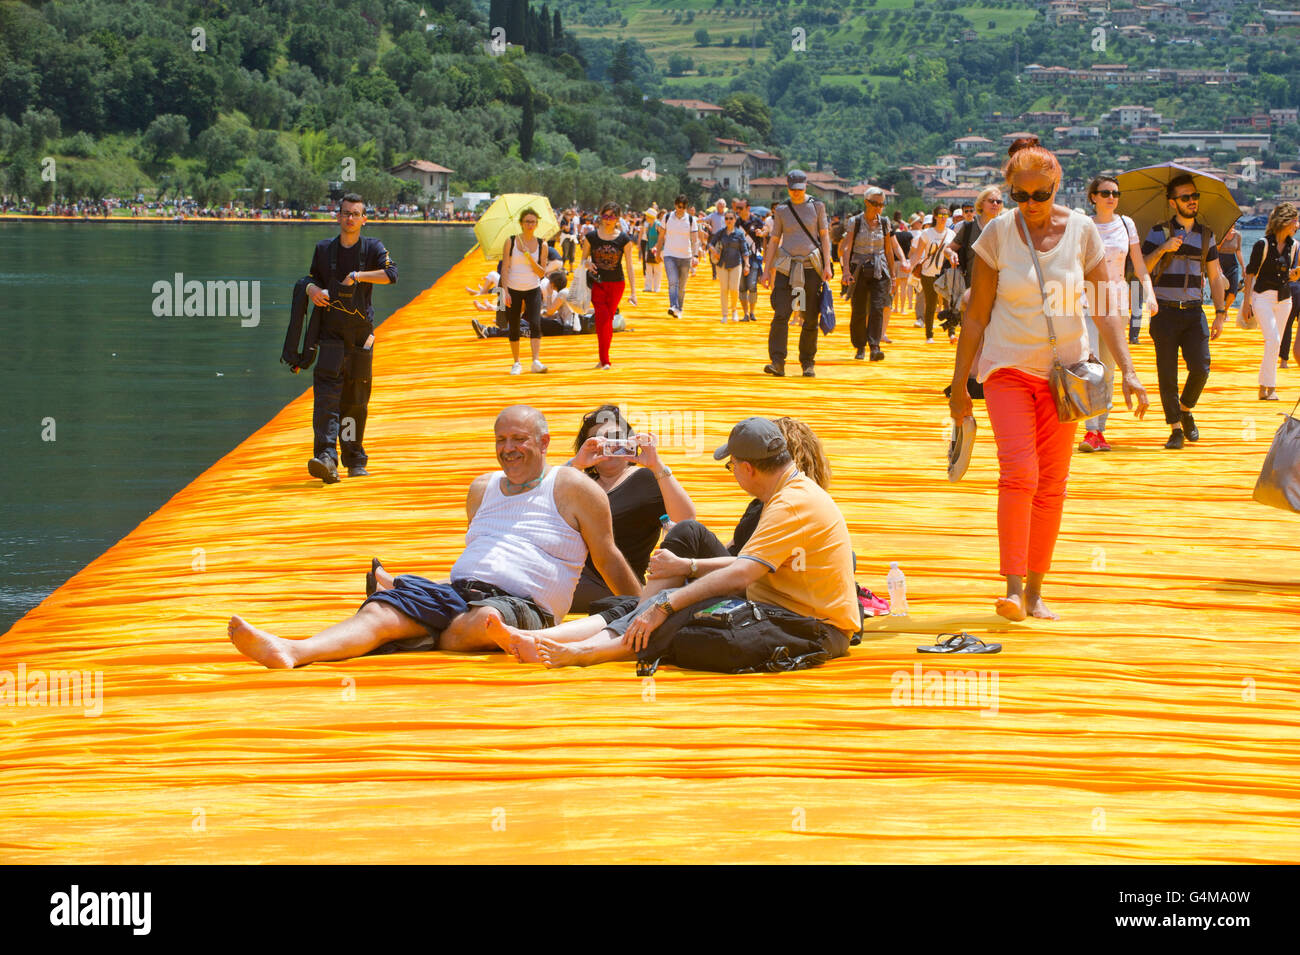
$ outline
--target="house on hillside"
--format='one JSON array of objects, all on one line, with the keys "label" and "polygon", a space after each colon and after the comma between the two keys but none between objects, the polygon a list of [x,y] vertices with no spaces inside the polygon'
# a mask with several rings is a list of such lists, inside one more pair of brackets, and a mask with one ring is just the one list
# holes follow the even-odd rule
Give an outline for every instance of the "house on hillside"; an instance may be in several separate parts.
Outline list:
[{"label": "house on hillside", "polygon": [[1098,124],[1102,126],[1118,125],[1132,127],[1158,127],[1162,122],[1162,115],[1158,113],[1151,107],[1140,105],[1122,105],[1110,109],[1099,118]]},{"label": "house on hillside", "polygon": [[832,170],[808,171],[808,189],[810,193],[829,203],[833,203],[841,199],[849,198],[851,194],[849,182],[836,174]]},{"label": "house on hillside", "polygon": [[389,173],[395,177],[414,182],[421,188],[419,201],[423,206],[434,202],[445,207],[453,201],[450,193],[449,178],[455,171],[428,160],[408,160],[389,169]]},{"label": "house on hillside", "polygon": [[971,135],[955,139],[952,144],[954,151],[965,154],[974,150],[979,149],[992,144],[992,140],[982,136]]},{"label": "house on hillside", "polygon": [[787,198],[786,179],[783,175],[773,177],[759,177],[750,180],[748,193],[751,203],[757,205],[771,205]]},{"label": "house on hillside", "polygon": [[708,183],[712,182],[722,189],[743,194],[749,192],[750,180],[755,177],[756,171],[755,162],[745,153],[695,153],[688,162],[686,168],[687,178],[700,183],[707,188],[713,188]]},{"label": "house on hillside", "polygon": [[703,119],[709,116],[721,116],[724,112],[723,108],[714,104],[694,99],[664,99],[660,101],[665,105],[685,110],[693,119]]}]

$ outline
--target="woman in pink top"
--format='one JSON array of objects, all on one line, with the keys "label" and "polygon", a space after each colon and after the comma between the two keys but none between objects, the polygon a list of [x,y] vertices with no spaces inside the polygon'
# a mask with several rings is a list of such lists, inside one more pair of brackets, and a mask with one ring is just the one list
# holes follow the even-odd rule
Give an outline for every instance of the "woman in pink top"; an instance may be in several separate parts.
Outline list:
[{"label": "woman in pink top", "polygon": [[[978,380],[984,384],[985,401],[997,446],[1000,471],[998,513],[1000,574],[1006,578],[1006,596],[996,602],[996,613],[1016,622],[1029,616],[1059,620],[1042,600],[1042,585],[1050,563],[1061,520],[1076,422],[1060,423],[1047,379],[1053,360],[1040,289],[1025,231],[1037,252],[1052,310],[1060,360],[1068,366],[1089,355],[1082,298],[1087,294],[1103,338],[1121,371],[1125,403],[1141,418],[1148,407],[1147,395],[1135,372],[1114,297],[1097,296],[1098,284],[1108,280],[1101,237],[1090,218],[1053,202],[1063,174],[1057,158],[1033,137],[1014,142],[1003,174],[1016,209],[993,220],[976,240],[971,297],[958,345],[950,398],[951,415],[958,423],[974,411],[965,384],[979,351]],[[1105,304],[1100,314],[1094,303]]]}]

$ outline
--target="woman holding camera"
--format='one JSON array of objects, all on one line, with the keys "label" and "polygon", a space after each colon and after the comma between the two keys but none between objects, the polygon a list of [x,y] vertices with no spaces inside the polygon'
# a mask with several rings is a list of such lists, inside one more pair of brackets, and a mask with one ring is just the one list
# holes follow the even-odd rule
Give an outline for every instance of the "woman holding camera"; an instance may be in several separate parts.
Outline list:
[{"label": "woman holding camera", "polygon": [[[662,531],[661,518],[665,513],[673,523],[695,519],[695,507],[689,496],[660,458],[652,435],[634,433],[617,405],[604,404],[585,416],[575,441],[575,457],[567,464],[586,472],[608,495],[616,545],[638,578],[643,582],[651,553],[658,543]],[[592,602],[613,595],[589,558],[582,572],[574,595],[571,612],[588,613]]]}]

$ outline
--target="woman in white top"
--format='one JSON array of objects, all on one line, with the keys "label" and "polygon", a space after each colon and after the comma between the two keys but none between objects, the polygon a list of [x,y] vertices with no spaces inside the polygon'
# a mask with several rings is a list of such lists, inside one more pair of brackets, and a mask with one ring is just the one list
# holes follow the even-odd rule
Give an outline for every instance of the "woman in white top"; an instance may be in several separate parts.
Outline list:
[{"label": "woman in white top", "polygon": [[662,261],[668,282],[669,303],[668,314],[676,318],[682,318],[687,281],[692,273],[698,257],[699,240],[697,219],[687,211],[687,198],[683,193],[676,197],[674,211],[661,219],[659,236],[655,249],[658,258]]},{"label": "woman in white top", "polygon": [[529,323],[533,373],[544,373],[548,370],[540,360],[541,332],[540,312],[541,304],[540,280],[553,268],[562,268],[559,254],[536,235],[539,217],[535,210],[527,208],[519,216],[521,234],[510,236],[502,246],[500,284],[503,289],[504,314],[509,326],[509,340],[514,362],[509,374],[517,375],[521,373],[519,338],[521,314]]},{"label": "woman in white top", "polygon": [[927,343],[934,343],[933,328],[938,299],[934,281],[947,263],[956,267],[958,259],[951,246],[956,234],[947,226],[949,211],[948,206],[935,206],[932,215],[932,224],[914,240],[911,253],[912,266],[920,262],[921,267],[920,274],[921,285],[924,296],[924,323]]},{"label": "woman in white top", "polygon": [[[1092,217],[1102,241],[1109,282],[1098,290],[1116,301],[1102,303],[1098,310],[1103,315],[1112,309],[1122,316],[1130,315],[1130,289],[1125,279],[1124,258],[1129,258],[1146,301],[1155,302],[1155,296],[1133,220],[1116,212],[1121,194],[1118,183],[1113,177],[1097,176],[1089,185],[1088,198],[1097,210]],[[1109,412],[1109,404],[1107,410],[1085,422],[1085,434],[1077,449],[1083,452],[1112,450],[1105,437],[1104,431]],[[1110,393],[1113,388],[1115,361],[1106,341],[1100,337],[1097,324],[1089,314],[1087,321],[1090,348],[1107,369],[1106,388]]]},{"label": "woman in white top", "polygon": [[[978,373],[997,446],[1000,473],[998,511],[1000,574],[1006,578],[1006,596],[996,602],[996,613],[1012,621],[1033,617],[1059,619],[1042,600],[1042,587],[1059,531],[1076,422],[1060,422],[1047,378],[1054,358],[1033,258],[1023,234],[1027,233],[1037,254],[1051,303],[1060,361],[1067,366],[1087,357],[1087,337],[1082,304],[1085,291],[1096,301],[1095,288],[1108,279],[1101,239],[1089,217],[1054,203],[1062,172],[1056,157],[1031,137],[1014,142],[1003,174],[1017,211],[994,219],[976,240],[971,299],[959,340],[951,388],[950,411],[957,423],[974,413],[965,384],[980,347]],[[1098,316],[1102,335],[1121,367],[1125,401],[1141,418],[1148,407],[1147,395],[1134,370],[1118,313],[1112,301]]]}]

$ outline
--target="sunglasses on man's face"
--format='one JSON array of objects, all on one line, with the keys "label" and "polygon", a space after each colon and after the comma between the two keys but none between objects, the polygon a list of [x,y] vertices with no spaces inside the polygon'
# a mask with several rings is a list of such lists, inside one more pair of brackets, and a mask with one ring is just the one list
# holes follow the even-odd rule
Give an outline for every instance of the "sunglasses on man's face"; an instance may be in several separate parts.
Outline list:
[{"label": "sunglasses on man's face", "polygon": [[1042,190],[1031,193],[1021,190],[1011,190],[1011,198],[1018,203],[1023,203],[1031,200],[1040,203],[1045,202],[1051,199],[1054,193],[1054,187]]},{"label": "sunglasses on man's face", "polygon": [[1000,198],[989,198],[984,200],[985,203],[991,205],[1002,205],[1004,201]]},{"label": "sunglasses on man's face", "polygon": [[1117,189],[1099,189],[1094,194],[1095,196],[1103,198],[1113,198],[1118,199],[1122,193]]},{"label": "sunglasses on man's face", "polygon": [[1198,201],[1202,195],[1198,192],[1194,192],[1178,195],[1173,197],[1175,201]]},{"label": "sunglasses on man's face", "polygon": [[616,219],[619,217],[617,212],[613,212],[602,213],[602,218],[607,219]]}]

